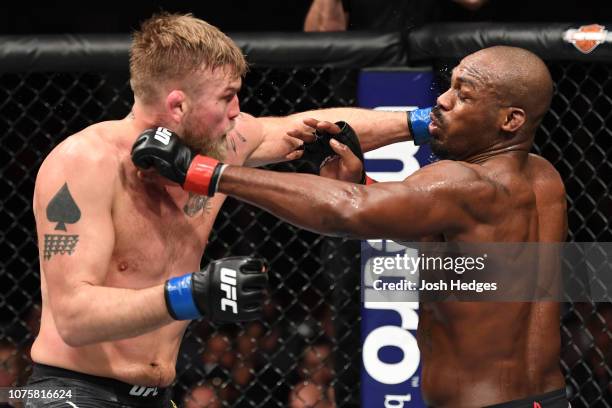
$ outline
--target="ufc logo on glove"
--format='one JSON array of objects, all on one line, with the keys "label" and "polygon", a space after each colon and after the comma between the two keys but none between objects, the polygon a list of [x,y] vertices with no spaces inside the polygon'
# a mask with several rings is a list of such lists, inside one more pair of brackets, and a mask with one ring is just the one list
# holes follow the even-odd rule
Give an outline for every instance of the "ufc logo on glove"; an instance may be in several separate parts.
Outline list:
[{"label": "ufc logo on glove", "polygon": [[166,281],[164,293],[169,314],[176,320],[190,320],[199,318],[205,315],[214,322],[235,322],[259,319],[262,313],[262,304],[266,298],[267,282],[267,263],[264,259],[241,256],[235,256],[213,261],[200,271],[172,278]]},{"label": "ufc logo on glove", "polygon": [[221,291],[225,292],[225,296],[221,300],[221,311],[227,311],[227,306],[231,306],[233,313],[236,314],[238,313],[238,308],[236,292],[236,271],[232,269],[225,268],[221,268],[220,275],[221,273],[221,283],[220,287]]},{"label": "ufc logo on glove", "polygon": [[155,133],[154,139],[158,141],[167,146],[169,144],[171,135],[171,131],[168,129],[162,127],[158,127]]}]

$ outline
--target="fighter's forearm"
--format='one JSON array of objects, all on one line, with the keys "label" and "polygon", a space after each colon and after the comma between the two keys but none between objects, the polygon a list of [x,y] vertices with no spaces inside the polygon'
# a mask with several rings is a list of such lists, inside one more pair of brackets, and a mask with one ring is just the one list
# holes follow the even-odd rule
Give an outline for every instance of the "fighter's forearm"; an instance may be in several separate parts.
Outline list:
[{"label": "fighter's forearm", "polygon": [[65,342],[72,346],[81,346],[106,341],[116,340],[138,336],[166,325],[174,321],[170,316],[165,305],[164,294],[164,285],[139,290],[96,286],[85,284],[76,290],[73,296],[58,310],[54,314],[58,330]]},{"label": "fighter's forearm", "polygon": [[248,168],[229,166],[224,171],[220,181],[218,191],[255,205],[292,224],[311,231],[327,235],[344,236],[353,236],[351,226],[358,220],[351,220],[352,209],[361,192],[363,186],[306,174],[288,174]]},{"label": "fighter's forearm", "polygon": [[400,112],[378,111],[369,109],[353,108],[332,108],[295,114],[290,117],[302,118],[314,118],[323,121],[335,122],[340,120],[348,122],[358,135],[363,151],[368,151],[397,142],[412,140],[409,130],[406,112]]}]

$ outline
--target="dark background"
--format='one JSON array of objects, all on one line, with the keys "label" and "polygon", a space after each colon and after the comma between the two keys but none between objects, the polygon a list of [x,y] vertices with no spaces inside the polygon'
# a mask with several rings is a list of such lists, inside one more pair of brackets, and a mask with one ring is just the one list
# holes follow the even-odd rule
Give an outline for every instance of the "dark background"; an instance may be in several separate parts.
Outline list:
[{"label": "dark background", "polygon": [[[169,1],[153,0],[142,2],[107,2],[76,2],[54,1],[39,2],[25,1],[4,1],[0,9],[0,34],[86,33],[129,32],[138,27],[138,23],[157,11],[190,12],[226,31],[288,31],[301,30],[304,17],[312,0],[198,0],[179,0]],[[491,0],[480,10],[474,13],[464,10],[450,0],[369,0],[376,7],[409,3],[408,10],[409,15],[421,14],[423,6],[434,8],[433,17],[435,21],[517,21],[546,22],[561,21],[594,23],[612,21],[612,2],[605,0],[573,0],[549,1],[523,0]]]}]

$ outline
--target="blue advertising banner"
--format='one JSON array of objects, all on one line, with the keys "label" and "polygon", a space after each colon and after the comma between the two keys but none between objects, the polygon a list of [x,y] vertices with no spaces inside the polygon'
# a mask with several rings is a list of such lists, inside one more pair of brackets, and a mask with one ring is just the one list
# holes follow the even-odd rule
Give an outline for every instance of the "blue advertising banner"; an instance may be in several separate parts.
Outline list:
[{"label": "blue advertising banner", "polygon": [[[365,297],[362,306],[362,343],[361,398],[363,407],[383,407],[388,408],[415,407],[424,408],[425,406],[420,394],[420,355],[416,341],[416,330],[418,322],[418,302],[371,302]],[[358,103],[360,107],[383,110],[410,110],[434,105],[437,94],[433,85],[433,74],[430,69],[377,69],[363,70],[360,74],[358,88]],[[411,142],[402,142],[380,148],[365,154],[365,167],[369,176],[378,181],[401,181],[419,168],[429,163],[431,154],[428,146],[416,146]],[[362,246],[362,259],[368,259],[380,251],[389,253],[394,243],[386,241],[363,241]],[[367,287],[362,268],[362,288]]]}]

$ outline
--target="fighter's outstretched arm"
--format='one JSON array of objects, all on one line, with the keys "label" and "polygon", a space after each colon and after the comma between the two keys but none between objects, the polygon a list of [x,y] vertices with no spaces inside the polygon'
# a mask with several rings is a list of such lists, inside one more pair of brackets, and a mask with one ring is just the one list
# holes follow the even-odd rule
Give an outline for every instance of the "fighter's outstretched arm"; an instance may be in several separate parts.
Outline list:
[{"label": "fighter's outstretched arm", "polygon": [[301,140],[311,141],[314,129],[318,121],[327,121],[331,122],[344,121],[349,122],[357,134],[363,151],[369,151],[390,144],[402,141],[412,140],[408,125],[406,112],[393,112],[356,108],[330,108],[293,114],[285,117],[268,117],[254,118],[250,115],[242,114],[236,126],[236,131],[241,132],[245,138],[258,138],[257,145],[248,155],[246,166],[257,166],[274,162],[297,159],[301,154],[300,150],[295,151]]},{"label": "fighter's outstretched arm", "polygon": [[365,186],[309,175],[281,173],[229,166],[225,168],[220,179],[218,191],[250,203],[263,209],[290,223],[321,234],[357,238],[384,238],[406,240],[448,232],[459,232],[473,222],[467,202],[490,193],[490,189],[482,186],[472,171],[457,163],[444,161],[424,168],[402,182],[382,183]]},{"label": "fighter's outstretched arm", "polygon": [[492,184],[482,180],[472,168],[454,161],[441,161],[421,169],[401,183],[378,183],[366,186],[309,175],[281,173],[224,164],[213,158],[195,154],[183,144],[177,135],[169,133],[170,142],[164,143],[143,133],[135,143],[132,150],[132,160],[136,166],[147,169],[154,167],[163,176],[181,185],[184,190],[208,196],[221,192],[260,207],[291,223],[322,234],[344,236],[355,238],[384,238],[406,240],[443,233],[458,233],[475,223],[474,208],[478,203],[492,199],[496,191]]},{"label": "fighter's outstretched arm", "polygon": [[[313,124],[317,121],[326,121],[331,122],[344,121],[350,124],[357,134],[363,151],[368,151],[397,142],[412,140],[408,125],[408,118],[406,112],[402,111],[380,111],[371,109],[355,108],[331,108],[292,114],[288,118],[295,121],[303,126],[301,127],[296,127],[296,130],[303,128],[304,121],[309,119],[316,118],[306,127],[312,130]],[[295,134],[291,132],[288,134]]]}]

